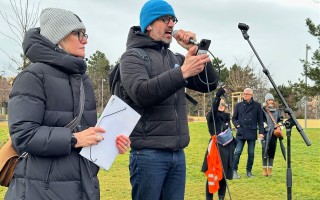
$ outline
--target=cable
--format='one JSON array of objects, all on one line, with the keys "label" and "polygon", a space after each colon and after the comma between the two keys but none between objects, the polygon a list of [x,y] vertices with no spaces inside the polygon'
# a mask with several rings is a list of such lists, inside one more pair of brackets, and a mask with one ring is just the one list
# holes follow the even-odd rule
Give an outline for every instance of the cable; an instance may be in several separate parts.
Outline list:
[{"label": "cable", "polygon": [[[199,74],[197,75],[199,79],[203,84],[210,85],[214,84],[219,80],[220,74],[221,68],[220,70],[220,66],[217,62],[218,70],[218,75],[216,80],[213,81],[215,82],[209,83],[208,84],[208,79],[205,81],[202,80]],[[208,50],[208,51],[213,58],[216,59],[216,57],[212,54],[210,50]],[[206,62],[205,70],[206,70],[207,64]],[[207,70],[206,72],[206,77],[207,75]],[[208,92],[210,92],[209,89]]]}]

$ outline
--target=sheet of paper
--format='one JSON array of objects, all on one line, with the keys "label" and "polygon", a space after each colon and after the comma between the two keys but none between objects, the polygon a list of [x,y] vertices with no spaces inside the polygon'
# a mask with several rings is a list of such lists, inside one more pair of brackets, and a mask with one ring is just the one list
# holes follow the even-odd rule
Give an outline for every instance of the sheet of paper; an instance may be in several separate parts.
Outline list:
[{"label": "sheet of paper", "polygon": [[118,149],[116,147],[116,137],[121,134],[129,136],[137,123],[141,116],[121,99],[114,95],[112,95],[107,104],[105,108],[96,125],[103,128],[107,131],[102,134],[104,140],[100,142],[96,145],[85,147],[80,151],[80,155],[81,155],[97,165],[102,168],[109,170],[116,157],[118,153]]}]

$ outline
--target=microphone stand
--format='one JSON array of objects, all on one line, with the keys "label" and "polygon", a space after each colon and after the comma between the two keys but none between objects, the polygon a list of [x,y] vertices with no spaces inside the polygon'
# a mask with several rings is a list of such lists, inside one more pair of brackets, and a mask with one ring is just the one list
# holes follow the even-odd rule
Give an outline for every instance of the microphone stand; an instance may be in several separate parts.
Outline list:
[{"label": "microphone stand", "polygon": [[269,71],[265,67],[259,56],[255,50],[249,39],[249,35],[247,33],[249,26],[245,24],[241,23],[239,23],[238,27],[241,31],[245,40],[247,40],[252,49],[254,53],[258,59],[263,69],[263,71],[266,75],[270,81],[273,87],[280,98],[282,102],[285,107],[284,112],[289,115],[289,119],[285,121],[286,132],[287,140],[287,170],[286,175],[287,195],[287,199],[290,200],[292,199],[292,178],[291,159],[291,130],[293,126],[296,126],[297,131],[299,132],[307,146],[310,146],[311,144],[308,138],[304,132],[304,131],[298,122],[292,110],[288,105],[286,101],[270,75]]}]

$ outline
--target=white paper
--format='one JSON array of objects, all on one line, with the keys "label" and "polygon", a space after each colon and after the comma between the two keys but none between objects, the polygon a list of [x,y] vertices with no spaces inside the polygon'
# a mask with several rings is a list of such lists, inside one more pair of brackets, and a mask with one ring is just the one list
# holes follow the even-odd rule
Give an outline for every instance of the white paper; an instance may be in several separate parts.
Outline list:
[{"label": "white paper", "polygon": [[116,137],[121,134],[124,135],[129,136],[137,123],[141,116],[121,99],[114,95],[112,95],[107,104],[105,108],[96,125],[103,128],[107,131],[102,134],[104,140],[100,142],[96,145],[85,147],[80,151],[80,155],[81,155],[97,165],[102,168],[109,170],[118,153],[118,150],[116,146]]}]

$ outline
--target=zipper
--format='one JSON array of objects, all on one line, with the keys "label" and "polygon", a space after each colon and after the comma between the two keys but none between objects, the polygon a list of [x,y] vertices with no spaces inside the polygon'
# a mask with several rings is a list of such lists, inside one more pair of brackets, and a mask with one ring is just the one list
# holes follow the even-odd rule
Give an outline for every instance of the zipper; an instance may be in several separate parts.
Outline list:
[{"label": "zipper", "polygon": [[176,122],[177,134],[176,133],[177,141],[177,149],[179,149],[180,145],[179,146],[180,142],[179,137],[180,127],[178,115],[177,110],[178,104],[178,100],[177,93],[175,93],[175,105],[174,109],[176,118]]},{"label": "zipper", "polygon": [[142,109],[143,122],[142,126],[143,132],[143,139],[146,139],[146,132],[145,128],[147,124],[147,115],[145,111],[145,109]]},{"label": "zipper", "polygon": [[[177,147],[176,149],[178,150],[180,146],[180,141],[179,136],[180,128],[179,119],[177,111],[178,103],[178,94],[180,91],[180,90],[174,94],[175,103],[174,104],[174,110],[176,121],[176,127],[177,131],[176,135],[177,141]],[[171,68],[172,65],[171,60],[169,55],[169,51],[167,49],[166,51],[166,55],[165,57],[167,61],[169,66],[169,70],[173,68]],[[163,50],[165,50],[164,48]]]},{"label": "zipper", "polygon": [[48,190],[49,188],[50,178],[52,171],[53,167],[53,163],[54,159],[52,158],[50,163],[48,171],[45,182],[45,190]]}]

